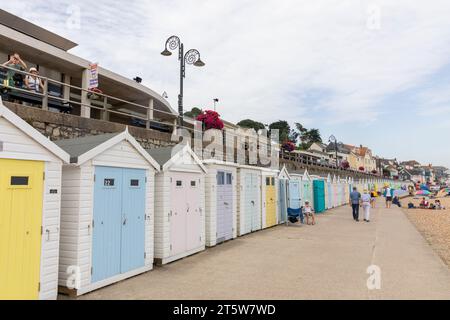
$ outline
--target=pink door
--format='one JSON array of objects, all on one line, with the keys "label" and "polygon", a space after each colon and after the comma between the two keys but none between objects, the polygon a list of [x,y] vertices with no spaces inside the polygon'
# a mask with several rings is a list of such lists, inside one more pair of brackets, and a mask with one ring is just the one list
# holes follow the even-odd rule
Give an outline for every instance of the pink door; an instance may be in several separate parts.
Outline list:
[{"label": "pink door", "polygon": [[198,174],[186,174],[185,179],[187,188],[186,191],[186,210],[187,214],[186,225],[186,239],[187,251],[195,249],[201,246],[202,241],[201,234],[202,236],[201,223],[202,213],[200,198],[200,179]]},{"label": "pink door", "polygon": [[186,252],[186,223],[187,219],[186,208],[186,192],[188,189],[184,175],[179,173],[173,173],[170,178],[171,182],[171,201],[170,224],[170,232],[171,236],[170,241],[170,254],[171,256]]}]

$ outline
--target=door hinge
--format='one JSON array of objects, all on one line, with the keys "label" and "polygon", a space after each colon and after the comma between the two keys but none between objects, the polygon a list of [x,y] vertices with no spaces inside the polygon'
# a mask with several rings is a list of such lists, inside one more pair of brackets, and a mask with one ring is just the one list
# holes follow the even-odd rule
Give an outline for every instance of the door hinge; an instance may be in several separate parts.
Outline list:
[{"label": "door hinge", "polygon": [[41,232],[40,230],[42,236],[43,234],[43,226],[41,226]]},{"label": "door hinge", "polygon": [[41,290],[41,282],[39,282],[38,285],[38,292],[42,291]]},{"label": "door hinge", "polygon": [[145,183],[147,183],[148,178],[146,176],[145,179]]},{"label": "door hinge", "polygon": [[93,268],[92,266],[90,270],[92,276],[93,273]]},{"label": "door hinge", "polygon": [[92,221],[92,228],[96,227],[95,226],[95,223],[93,219]]},{"label": "door hinge", "polygon": [[144,259],[148,258],[147,257],[146,252],[144,252]]},{"label": "door hinge", "polygon": [[200,237],[200,241],[202,241],[202,237],[200,235],[199,239]]},{"label": "door hinge", "polygon": [[45,170],[43,173],[43,180],[45,180],[46,176]]},{"label": "door hinge", "polygon": [[170,244],[170,249],[172,252],[172,244]]},{"label": "door hinge", "polygon": [[95,173],[93,178],[94,182],[96,182],[96,177]]}]

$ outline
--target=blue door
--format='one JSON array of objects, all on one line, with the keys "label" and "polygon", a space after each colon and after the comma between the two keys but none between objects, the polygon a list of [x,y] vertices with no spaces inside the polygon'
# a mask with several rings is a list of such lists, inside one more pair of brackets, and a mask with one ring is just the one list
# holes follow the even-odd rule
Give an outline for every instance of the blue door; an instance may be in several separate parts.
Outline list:
[{"label": "blue door", "polygon": [[145,242],[145,170],[115,168],[109,167],[96,167],[95,172],[93,227],[92,260],[92,283],[144,266]]},{"label": "blue door", "polygon": [[280,179],[279,197],[280,199],[279,217],[278,219],[279,223],[283,223],[286,222],[287,216],[287,189],[288,181],[284,179]]},{"label": "blue door", "polygon": [[92,258],[92,283],[111,277],[120,273],[121,265],[120,253],[121,249],[122,203],[122,169],[103,167],[96,167],[95,174],[94,199]]},{"label": "blue door", "polygon": [[232,239],[233,235],[233,185],[232,187],[233,176],[231,172],[225,171],[218,171],[216,179],[217,179],[217,206],[216,210],[217,216],[217,243],[219,243]]},{"label": "blue door", "polygon": [[289,202],[288,207],[291,209],[299,209],[301,206],[301,198],[300,185],[300,181],[292,180],[290,181],[289,182]]},{"label": "blue door", "polygon": [[146,177],[145,170],[129,169],[123,169],[123,193],[122,216],[122,232],[121,255],[121,273],[125,273],[129,271],[143,267],[145,264],[145,212],[146,186],[145,179]]}]

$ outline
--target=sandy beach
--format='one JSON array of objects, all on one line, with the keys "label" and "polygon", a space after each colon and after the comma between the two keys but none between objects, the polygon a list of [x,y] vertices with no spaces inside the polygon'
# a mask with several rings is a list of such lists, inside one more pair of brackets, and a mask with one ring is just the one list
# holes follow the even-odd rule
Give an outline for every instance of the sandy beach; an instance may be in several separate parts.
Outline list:
[{"label": "sandy beach", "polygon": [[[450,197],[438,197],[438,198],[447,210],[406,209],[408,201],[412,201],[417,207],[422,199],[417,199],[407,198],[402,200],[404,206],[403,210],[408,217],[446,264],[450,269]],[[429,199],[430,203],[434,203],[434,199]]]}]

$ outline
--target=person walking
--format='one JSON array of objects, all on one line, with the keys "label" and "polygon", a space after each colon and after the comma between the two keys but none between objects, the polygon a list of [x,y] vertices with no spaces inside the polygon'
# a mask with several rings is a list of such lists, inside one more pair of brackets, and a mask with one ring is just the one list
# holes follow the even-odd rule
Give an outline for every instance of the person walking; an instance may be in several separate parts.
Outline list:
[{"label": "person walking", "polygon": [[353,218],[354,220],[358,222],[359,220],[359,210],[360,206],[361,194],[358,192],[356,187],[354,187],[352,192],[350,193],[350,197],[349,201],[352,208]]},{"label": "person walking", "polygon": [[364,213],[364,221],[366,222],[370,222],[370,218],[371,202],[371,194],[366,190],[364,190],[364,192],[362,196],[361,195],[362,206]]},{"label": "person walking", "polygon": [[393,197],[393,193],[392,189],[388,186],[386,186],[384,196],[386,200],[386,208],[391,208]]}]

